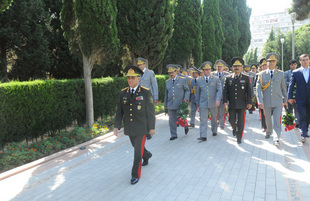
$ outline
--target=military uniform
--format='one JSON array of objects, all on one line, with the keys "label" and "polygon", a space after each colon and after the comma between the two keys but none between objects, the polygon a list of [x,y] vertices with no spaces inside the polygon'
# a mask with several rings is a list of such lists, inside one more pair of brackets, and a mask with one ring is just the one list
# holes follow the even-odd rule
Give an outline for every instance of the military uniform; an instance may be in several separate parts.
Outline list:
[{"label": "military uniform", "polygon": [[[124,123],[124,134],[129,136],[131,143],[134,148],[134,161],[132,169],[132,178],[139,179],[141,175],[141,159],[147,160],[153,155],[144,147],[145,143],[145,139],[146,135],[150,130],[155,129],[155,114],[153,102],[151,93],[149,89],[142,87],[138,85],[132,94],[132,87],[127,87],[120,92],[120,95],[115,118],[114,127],[120,129],[123,121]],[[127,72],[127,76],[137,76],[136,74],[141,74],[143,73],[138,67],[134,66],[127,66],[125,70]]]},{"label": "military uniform", "polygon": [[[263,103],[264,107],[264,115],[265,113],[267,127],[266,138],[269,138],[272,133],[274,128],[278,138],[274,141],[278,143],[278,140],[281,134],[281,123],[282,105],[287,102],[287,91],[283,72],[275,68],[271,74],[270,69],[261,72],[258,76],[257,87],[256,85],[257,90],[257,94],[258,104]],[[277,61],[279,57],[276,53],[269,53],[266,57],[267,61],[273,60]],[[271,119],[271,115],[273,115],[273,125]]]},{"label": "military uniform", "polygon": [[[185,77],[182,77],[177,75],[174,79],[170,78],[166,81],[165,97],[164,102],[165,108],[169,109],[168,110],[169,118],[169,124],[171,136],[170,140],[177,138],[177,124],[176,126],[177,118],[177,111],[179,108],[179,104],[183,102],[183,100],[189,100],[190,91],[189,90],[187,82]],[[168,66],[167,64],[168,72],[172,72],[176,71],[176,66],[174,65],[169,64]]]},{"label": "military uniform", "polygon": [[[264,111],[263,109],[259,108],[260,119],[261,121],[261,126],[263,130],[263,132],[266,132],[267,131],[267,127],[266,122]],[[266,59],[264,58],[262,58],[259,63],[260,66],[265,65],[267,65]],[[255,86],[256,86],[258,78],[259,72],[258,72],[255,77]],[[255,94],[257,98],[257,93],[256,91]],[[255,90],[257,91],[257,89]]]},{"label": "military uniform", "polygon": [[[195,125],[195,120],[197,108],[196,99],[196,88],[199,77],[199,76],[196,78],[191,78],[189,82],[190,96],[189,101],[190,99],[191,111],[190,115],[191,121],[190,119],[190,124],[193,128]],[[200,73],[200,72],[195,66],[192,70],[192,72]]]},{"label": "military uniform", "polygon": [[[139,84],[139,85],[144,87],[150,89],[152,95],[154,100],[158,100],[158,86],[157,81],[155,75],[155,74],[152,70],[145,68],[144,67],[143,74],[140,79]],[[145,64],[146,62],[147,61],[143,58],[139,57],[137,59],[137,65],[141,64]]]},{"label": "military uniform", "polygon": [[[221,101],[222,95],[222,88],[221,83],[218,77],[211,74],[207,77],[205,75],[200,77],[197,84],[196,89],[196,104],[199,106],[200,110],[200,138],[197,139],[205,141],[207,138],[207,131],[208,127],[207,124],[209,111],[211,115],[211,129],[214,137],[215,136],[217,135],[217,118],[216,120],[217,110],[216,101]],[[201,65],[200,69],[203,70],[207,69],[211,69],[211,62],[206,61]]]},{"label": "military uniform", "polygon": [[[252,104],[252,92],[250,79],[248,76],[241,73],[237,76],[234,72],[233,74],[226,76],[225,82],[223,90],[223,102],[228,103],[229,117],[229,121],[233,129],[233,134],[237,136],[238,143],[241,143],[243,136],[244,127],[245,123],[246,112],[246,108],[248,104]],[[232,61],[233,65],[243,66],[244,62],[241,58],[234,58]],[[238,119],[235,118],[238,114]]]},{"label": "military uniform", "polygon": [[[225,108],[223,103],[223,99],[222,98],[219,106],[217,110],[217,117],[220,128],[224,129],[226,117],[225,114],[226,113]],[[219,77],[219,79],[221,82],[222,90],[224,86],[225,77],[229,75],[229,73],[225,71],[223,71],[220,73],[217,71],[213,72],[213,74]],[[223,66],[224,69],[226,65],[226,63],[222,60],[218,60],[215,62],[215,66],[219,66],[219,65]]]}]

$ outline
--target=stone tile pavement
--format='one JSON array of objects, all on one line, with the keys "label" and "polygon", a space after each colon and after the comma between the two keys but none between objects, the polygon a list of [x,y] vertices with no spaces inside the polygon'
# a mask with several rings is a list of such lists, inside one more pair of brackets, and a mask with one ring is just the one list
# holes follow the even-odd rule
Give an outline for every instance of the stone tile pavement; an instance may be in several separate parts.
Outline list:
[{"label": "stone tile pavement", "polygon": [[65,153],[31,168],[24,167],[25,170],[5,178],[5,173],[0,174],[0,200],[28,201],[43,200],[72,201],[101,200],[178,200],[200,200],[204,201],[227,200],[269,200],[273,201],[298,200],[310,200],[310,163],[307,154],[309,155],[309,139],[303,146],[299,140],[299,133],[297,129],[287,132],[283,132],[280,146],[278,148],[273,145],[272,138],[267,140],[261,131],[258,110],[251,115],[247,113],[243,143],[238,145],[231,133],[231,128],[227,122],[224,130],[218,130],[218,136],[213,137],[209,127],[208,140],[204,142],[198,142],[199,132],[199,119],[197,115],[196,127],[190,129],[188,135],[184,134],[183,128],[178,127],[178,140],[169,141],[170,136],[167,116],[161,115],[157,116],[156,129],[156,135],[146,142],[146,146],[153,154],[148,166],[142,168],[142,175],[140,181],[135,185],[130,185],[131,171],[133,159],[133,150],[128,137],[123,135],[121,129],[119,137],[115,137],[111,133],[101,140],[91,144],[85,144],[86,150],[77,149],[68,153]]}]

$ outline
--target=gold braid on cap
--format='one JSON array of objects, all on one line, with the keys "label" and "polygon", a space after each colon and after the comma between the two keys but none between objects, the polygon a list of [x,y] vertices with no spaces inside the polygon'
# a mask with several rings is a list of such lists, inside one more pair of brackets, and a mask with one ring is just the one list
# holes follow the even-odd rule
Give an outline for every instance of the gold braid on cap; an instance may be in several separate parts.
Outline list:
[{"label": "gold braid on cap", "polygon": [[267,89],[270,85],[270,79],[269,82],[265,85],[263,85],[262,82],[262,73],[260,77],[261,79],[260,80],[261,86],[263,91]]}]

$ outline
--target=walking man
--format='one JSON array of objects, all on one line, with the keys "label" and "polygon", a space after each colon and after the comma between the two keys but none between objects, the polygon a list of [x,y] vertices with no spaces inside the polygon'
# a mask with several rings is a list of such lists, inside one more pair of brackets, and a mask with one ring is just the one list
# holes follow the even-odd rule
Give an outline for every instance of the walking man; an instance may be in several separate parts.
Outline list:
[{"label": "walking man", "polygon": [[309,75],[310,77],[309,66],[309,57],[307,54],[303,54],[299,57],[299,61],[301,65],[301,67],[293,71],[289,86],[288,98],[289,103],[292,104],[294,103],[293,98],[293,93],[294,85],[297,84],[296,91],[295,99],[297,106],[297,107],[299,114],[299,128],[301,132],[301,142],[303,143],[305,142],[307,137],[309,137],[308,130],[310,118],[310,80]]},{"label": "walking man", "polygon": [[[287,92],[284,75],[283,71],[276,69],[276,65],[279,58],[278,54],[273,52],[266,55],[268,69],[259,73],[258,78],[257,85],[257,94],[258,104],[260,108],[264,109],[265,119],[266,117],[267,130],[265,138],[267,139],[271,136],[274,128],[277,135],[274,139],[274,144],[279,147],[279,140],[282,131],[281,126],[281,121],[282,107],[283,105],[287,106]],[[272,124],[271,115],[273,115],[273,122]]]},{"label": "walking man", "polygon": [[124,88],[120,93],[120,96],[115,119],[114,128],[114,135],[118,136],[117,135],[117,131],[121,128],[122,122],[124,122],[124,134],[129,136],[131,144],[134,148],[134,161],[132,169],[132,173],[131,184],[135,184],[138,182],[141,175],[141,163],[143,167],[148,164],[148,160],[152,157],[152,154],[144,147],[145,143],[146,134],[149,132],[151,136],[155,134],[155,114],[152,96],[150,90],[139,85],[140,76],[144,73],[142,70],[136,66],[127,66],[125,70],[129,87]]},{"label": "walking man", "polygon": [[244,63],[243,58],[236,57],[232,59],[234,73],[226,77],[223,92],[223,101],[226,109],[228,105],[229,117],[229,121],[232,127],[233,131],[233,135],[237,137],[237,143],[240,144],[242,143],[244,128],[246,117],[246,108],[250,109],[252,105],[252,93],[251,84],[249,76],[242,74],[242,70]]},{"label": "walking man", "polygon": [[200,69],[204,71],[204,75],[198,79],[198,83],[196,89],[196,102],[198,109],[200,112],[200,136],[197,140],[206,141],[207,139],[207,131],[208,127],[207,124],[209,111],[211,115],[211,129],[214,137],[217,135],[217,121],[216,117],[217,113],[217,108],[220,104],[222,96],[222,88],[220,79],[218,77],[211,74],[211,62],[207,61],[201,65]]},{"label": "walking man", "polygon": [[189,80],[190,95],[190,99],[191,111],[190,116],[191,118],[190,123],[190,127],[195,127],[195,120],[197,108],[196,99],[196,88],[199,75],[200,71],[200,70],[195,67],[193,67],[191,73],[192,71],[192,77],[190,81]]}]

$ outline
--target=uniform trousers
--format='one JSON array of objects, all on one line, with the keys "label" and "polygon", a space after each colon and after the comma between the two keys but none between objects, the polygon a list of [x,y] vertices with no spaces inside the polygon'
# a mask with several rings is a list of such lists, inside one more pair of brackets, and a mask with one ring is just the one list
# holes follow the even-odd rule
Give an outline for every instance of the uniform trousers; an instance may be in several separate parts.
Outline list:
[{"label": "uniform trousers", "polygon": [[229,121],[233,129],[234,130],[232,131],[236,133],[237,141],[241,141],[243,137],[243,134],[246,117],[246,109],[230,109],[229,107]]},{"label": "uniform trousers", "polygon": [[176,125],[177,119],[177,110],[172,110],[168,109],[169,121],[169,125],[170,129],[171,137],[177,137],[177,123]]},{"label": "uniform trousers", "polygon": [[142,135],[144,136],[129,136],[131,143],[134,148],[134,160],[132,170],[132,177],[139,178],[140,178],[141,174],[141,165],[142,157],[144,160],[149,158],[151,155],[151,154],[145,147],[145,141],[146,135]]},{"label": "uniform trousers", "polygon": [[192,100],[191,105],[191,111],[190,115],[191,117],[190,124],[195,124],[195,120],[197,108],[197,105],[195,101],[193,102]]},{"label": "uniform trousers", "polygon": [[289,103],[288,104],[288,111],[291,113],[293,113],[293,109],[294,111],[294,115],[297,120],[296,121],[297,124],[299,124],[299,113],[297,107],[296,102],[294,102],[293,105]]},{"label": "uniform trousers", "polygon": [[212,133],[217,133],[217,122],[216,118],[217,112],[217,108],[200,108],[200,137],[205,137],[205,139],[207,135],[208,123],[208,114],[210,111],[211,115],[211,129]]},{"label": "uniform trousers", "polygon": [[310,122],[310,104],[306,103],[302,104],[297,104],[297,108],[299,113],[299,129],[301,133],[301,136],[306,137],[307,137],[309,124]]},{"label": "uniform trousers", "polygon": [[[278,140],[280,138],[281,132],[281,122],[282,106],[278,106],[276,107],[264,107],[264,112],[266,120],[267,130],[266,134],[268,135],[272,135],[273,130],[276,132]],[[273,116],[273,122],[272,124],[271,116]]]},{"label": "uniform trousers", "polygon": [[218,108],[218,114],[217,112],[218,116],[219,126],[222,127],[224,127],[225,123],[225,111],[226,113],[225,108],[223,103],[222,100]]},{"label": "uniform trousers", "polygon": [[265,117],[264,110],[259,108],[261,122],[261,126],[263,129],[267,129],[267,127]]}]

